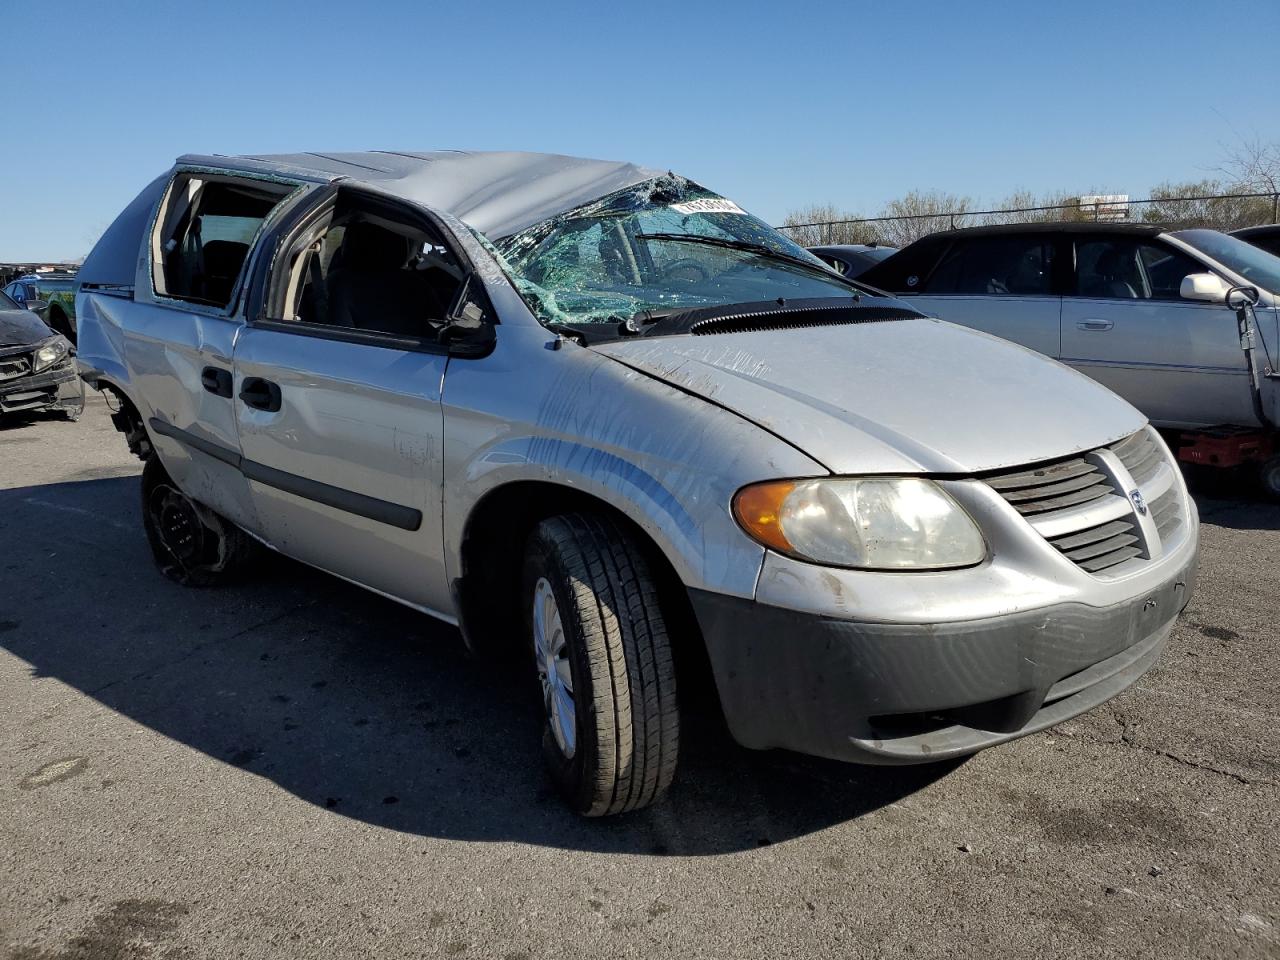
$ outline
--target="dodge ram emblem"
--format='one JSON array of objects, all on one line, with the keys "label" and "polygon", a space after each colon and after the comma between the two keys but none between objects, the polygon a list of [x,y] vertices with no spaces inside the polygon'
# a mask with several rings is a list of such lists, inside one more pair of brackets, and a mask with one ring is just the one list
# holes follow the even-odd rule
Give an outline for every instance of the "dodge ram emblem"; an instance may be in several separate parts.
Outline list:
[{"label": "dodge ram emblem", "polygon": [[1149,512],[1145,498],[1140,490],[1135,489],[1129,495],[1132,502],[1139,515],[1144,516]]}]

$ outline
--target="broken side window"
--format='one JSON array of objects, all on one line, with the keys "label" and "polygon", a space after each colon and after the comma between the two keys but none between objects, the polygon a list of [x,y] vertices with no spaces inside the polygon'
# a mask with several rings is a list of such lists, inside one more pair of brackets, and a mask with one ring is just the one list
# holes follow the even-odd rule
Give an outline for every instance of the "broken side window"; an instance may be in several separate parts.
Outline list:
[{"label": "broken side window", "polygon": [[153,232],[151,255],[154,291],[162,296],[225,308],[229,305],[253,242],[263,222],[293,188],[284,184],[226,176],[179,173],[171,184]]}]

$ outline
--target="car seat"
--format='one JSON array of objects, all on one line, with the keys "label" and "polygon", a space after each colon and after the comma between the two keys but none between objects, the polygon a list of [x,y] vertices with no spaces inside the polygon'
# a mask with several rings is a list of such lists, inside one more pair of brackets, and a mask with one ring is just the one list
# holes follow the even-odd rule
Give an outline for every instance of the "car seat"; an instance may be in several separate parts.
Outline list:
[{"label": "car seat", "polygon": [[[1112,248],[1104,250],[1098,257],[1092,274],[1081,274],[1081,295],[1127,299],[1138,299],[1137,289],[1126,278],[1126,272],[1131,276],[1135,269],[1131,252],[1127,257],[1119,250]],[[1126,260],[1130,261],[1126,269]]]}]

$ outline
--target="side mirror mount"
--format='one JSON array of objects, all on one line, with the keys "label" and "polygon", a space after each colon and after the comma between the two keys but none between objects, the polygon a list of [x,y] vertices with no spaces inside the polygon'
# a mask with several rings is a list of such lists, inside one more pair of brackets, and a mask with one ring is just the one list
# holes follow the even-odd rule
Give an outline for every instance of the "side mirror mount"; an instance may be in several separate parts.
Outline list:
[{"label": "side mirror mount", "polygon": [[40,299],[28,299],[24,303],[25,308],[33,312],[40,313],[48,307],[48,302]]},{"label": "side mirror mount", "polygon": [[1216,274],[1206,273],[1187,274],[1182,280],[1179,291],[1180,296],[1184,299],[1215,303],[1225,303],[1230,286]]},{"label": "side mirror mount", "polygon": [[1226,292],[1225,302],[1232,310],[1238,310],[1256,305],[1261,297],[1257,287],[1242,285],[1240,286],[1233,286]]}]

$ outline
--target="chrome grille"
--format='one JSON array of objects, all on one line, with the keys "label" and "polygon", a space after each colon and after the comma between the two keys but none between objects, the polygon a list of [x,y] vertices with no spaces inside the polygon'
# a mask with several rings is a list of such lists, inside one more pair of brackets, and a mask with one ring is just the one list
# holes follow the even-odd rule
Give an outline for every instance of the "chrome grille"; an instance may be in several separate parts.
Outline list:
[{"label": "chrome grille", "polygon": [[1150,506],[1152,516],[1162,540],[1166,540],[1182,526],[1181,512],[1178,507],[1177,486],[1171,486],[1167,491],[1156,499]]},{"label": "chrome grille", "polygon": [[1158,446],[1146,431],[1141,431],[1113,445],[1109,449],[1119,458],[1131,475],[1135,483],[1140,486],[1154,475],[1163,461],[1163,457]]},{"label": "chrome grille", "polygon": [[1120,519],[1112,521],[1075,533],[1048,538],[1049,542],[1080,567],[1091,573],[1099,572],[1142,554],[1139,537],[1132,521]]},{"label": "chrome grille", "polygon": [[1105,476],[1093,465],[1081,458],[1077,458],[1024,471],[988,478],[986,482],[998,492],[1023,515],[1031,515],[1091,502],[1114,492],[1112,486]]},{"label": "chrome grille", "polygon": [[[1183,504],[1174,464],[1168,461],[1149,427],[1103,449],[1049,463],[991,474],[981,478],[1051,544],[1081,569],[1095,575],[1135,560],[1159,556],[1166,542],[1177,536],[1183,524]],[[1141,490],[1151,515],[1151,524],[1138,516],[1130,494]],[[1120,480],[1126,470],[1133,481],[1131,487]]]}]

